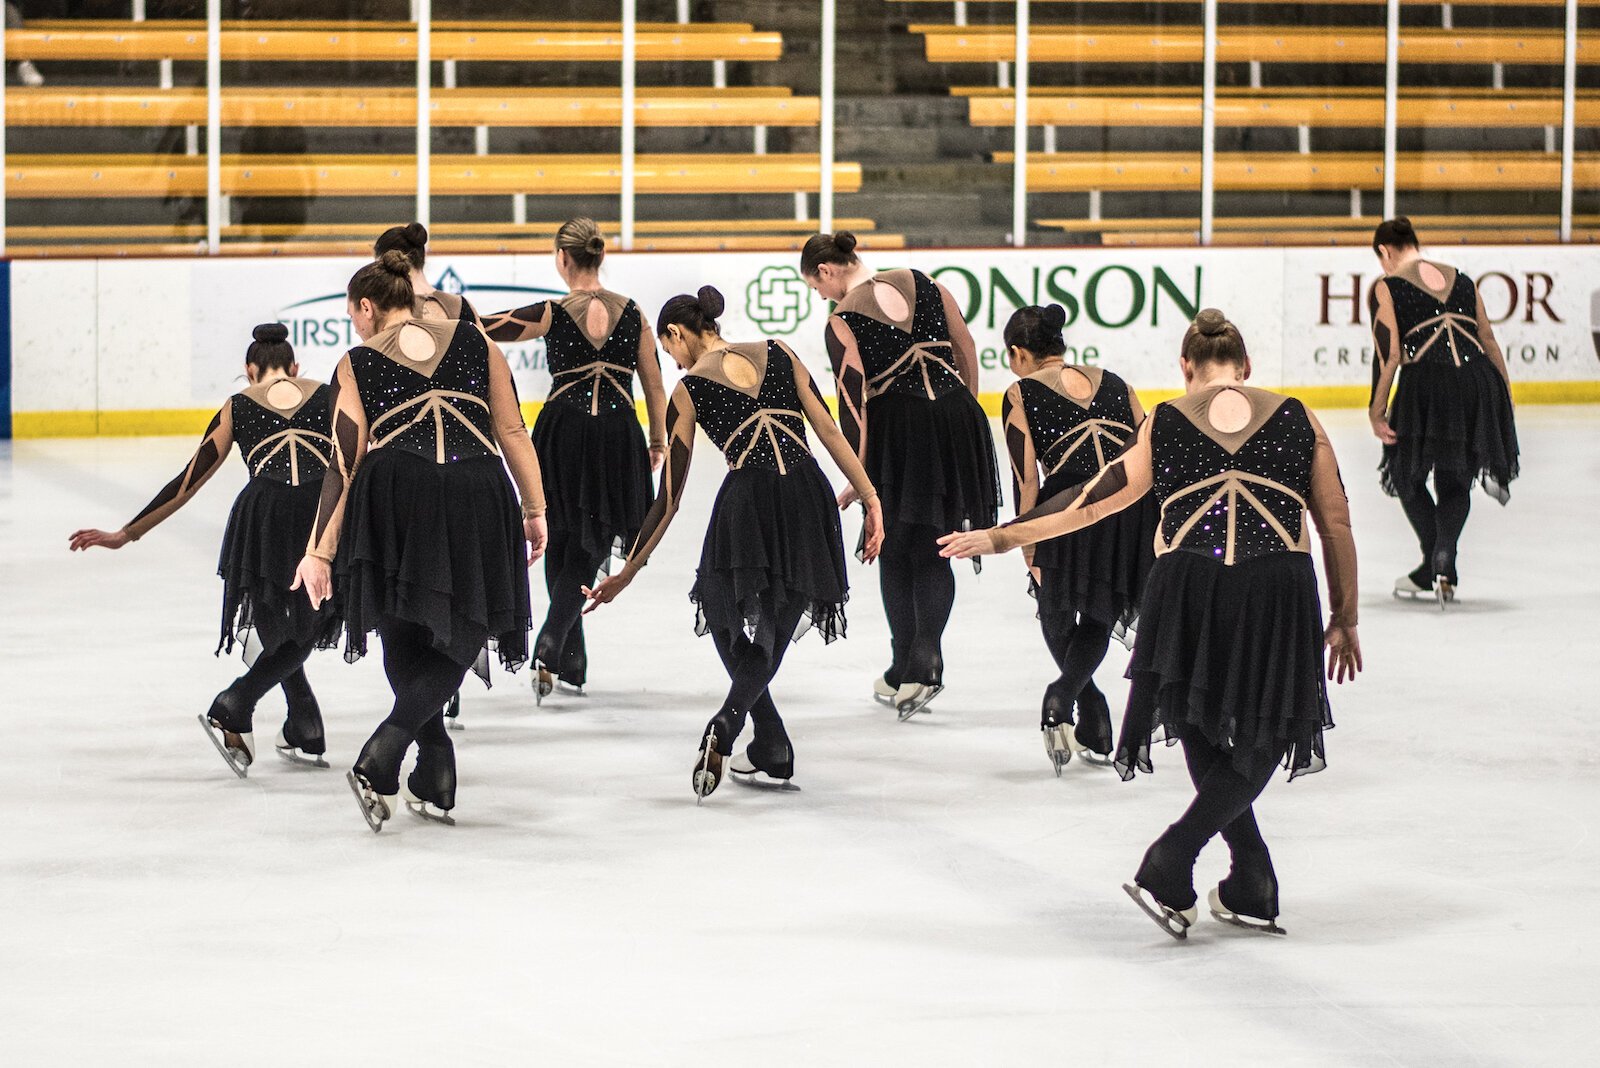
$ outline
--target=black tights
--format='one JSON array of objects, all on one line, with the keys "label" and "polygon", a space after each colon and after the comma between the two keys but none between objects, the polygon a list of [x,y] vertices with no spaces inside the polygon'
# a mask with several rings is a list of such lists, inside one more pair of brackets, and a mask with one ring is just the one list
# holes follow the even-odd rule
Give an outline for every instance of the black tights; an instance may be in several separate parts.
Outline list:
[{"label": "black tights", "polygon": [[535,659],[570,685],[581,686],[586,682],[586,649],[582,620],[582,609],[586,601],[581,588],[593,585],[604,558],[588,555],[579,536],[566,530],[557,529],[550,531],[545,559],[545,579],[549,600],[549,608],[535,646]]},{"label": "black tights", "polygon": [[313,650],[313,645],[280,639],[269,652],[261,654],[249,668],[215,699],[210,716],[227,730],[246,734],[253,730],[253,713],[260,700],[275,687],[282,687],[286,699],[287,715],[283,730],[287,743],[311,754],[322,754],[326,747],[320,708],[304,671],[304,664]]},{"label": "black tights", "polygon": [[1433,475],[1435,500],[1428,492],[1426,475],[1409,484],[1397,487],[1400,501],[1408,520],[1416,533],[1423,556],[1423,564],[1410,576],[1423,588],[1432,588],[1434,576],[1443,574],[1453,585],[1456,581],[1456,559],[1458,542],[1470,512],[1472,477],[1470,472],[1436,468]]},{"label": "black tights", "polygon": [[1263,751],[1254,755],[1244,775],[1234,767],[1234,754],[1212,744],[1197,727],[1185,726],[1177,731],[1196,793],[1186,812],[1149,847],[1135,880],[1170,908],[1187,909],[1198,900],[1193,884],[1193,868],[1203,847],[1219,832],[1229,847],[1232,861],[1229,876],[1221,883],[1221,894],[1228,909],[1265,920],[1277,917],[1277,884],[1268,850],[1255,820],[1252,805],[1265,788],[1284,751]]},{"label": "black tights", "polygon": [[769,684],[776,675],[802,617],[805,607],[798,602],[782,611],[765,613],[758,624],[755,642],[742,632],[716,628],[710,633],[730,678],[730,687],[722,709],[707,727],[721,721],[716,749],[724,755],[731,755],[734,741],[742,731],[747,716],[754,721],[754,738],[749,748],[752,762],[762,769],[781,778],[791,777],[793,754],[784,725],[769,692]]},{"label": "black tights", "polygon": [[453,746],[444,722],[443,707],[460,686],[468,669],[434,648],[428,628],[387,617],[376,627],[382,642],[384,668],[395,698],[392,711],[365,744],[354,768],[378,794],[394,795],[399,790],[399,774],[404,757],[413,741],[419,746],[416,766],[408,781],[413,793],[445,810],[454,807],[455,773]]},{"label": "black tights", "polygon": [[[1060,671],[1060,676],[1047,687],[1042,704],[1041,727],[1076,722],[1074,733],[1081,744],[1102,755],[1109,755],[1113,749],[1109,703],[1093,681],[1093,674],[1104,660],[1111,638],[1111,626],[1081,615],[1059,615],[1041,614],[1041,624],[1046,644]],[[1073,713],[1074,704],[1079,712],[1075,720]]]},{"label": "black tights", "polygon": [[928,526],[895,526],[886,535],[878,564],[882,598],[891,634],[893,663],[883,677],[893,687],[907,683],[942,684],[942,635],[951,614],[955,596],[955,581],[951,562],[938,554],[937,538],[944,533]]}]

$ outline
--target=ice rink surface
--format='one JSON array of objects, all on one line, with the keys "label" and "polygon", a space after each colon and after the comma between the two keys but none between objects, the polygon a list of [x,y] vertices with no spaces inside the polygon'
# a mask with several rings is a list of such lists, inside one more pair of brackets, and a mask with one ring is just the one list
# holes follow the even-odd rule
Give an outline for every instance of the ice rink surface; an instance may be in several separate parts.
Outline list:
[{"label": "ice rink surface", "polygon": [[[1326,413],[1348,484],[1361,560],[1363,677],[1335,692],[1327,772],[1269,788],[1258,810],[1279,871],[1286,940],[1240,932],[1203,918],[1186,945],[1167,940],[1120,892],[1148,843],[1186,804],[1191,791],[1177,750],[1156,751],[1157,774],[1129,783],[1079,762],[1053,777],[1036,730],[1041,689],[1052,675],[1017,556],[958,566],[959,596],[945,648],[948,688],[929,714],[903,726],[867,696],[888,655],[874,572],[855,563],[849,639],[826,647],[812,634],[793,649],[774,689],[797,748],[797,794],[765,794],[727,783],[697,810],[689,786],[699,729],[720,703],[725,681],[709,639],[696,639],[686,593],[721,466],[703,438],[685,507],[653,563],[623,598],[590,618],[591,695],[534,705],[526,674],[466,689],[456,828],[399,817],[378,837],[363,825],[341,773],[389,704],[377,656],[353,666],[321,653],[308,668],[328,720],[331,771],[291,768],[270,753],[282,699],[270,696],[257,715],[258,763],[247,781],[233,778],[194,721],[241,666],[216,658],[219,534],[244,468],[235,460],[183,511],[136,546],[72,557],[66,535],[78,526],[119,527],[182,466],[195,441],[168,439],[0,443],[2,825],[0,844],[0,1060],[7,1064],[874,1064],[1592,1064],[1600,1038],[1600,847],[1593,825],[1600,808],[1600,577],[1592,563],[1600,518],[1600,408],[1524,408],[1519,413],[1525,472],[1505,510],[1477,493],[1461,556],[1461,602],[1449,612],[1390,599],[1389,584],[1417,560],[1400,508],[1376,488],[1377,447],[1359,412]],[[1115,645],[1098,679],[1118,706],[1127,654]],[[1220,842],[1200,858],[1201,895],[1226,869]]]}]

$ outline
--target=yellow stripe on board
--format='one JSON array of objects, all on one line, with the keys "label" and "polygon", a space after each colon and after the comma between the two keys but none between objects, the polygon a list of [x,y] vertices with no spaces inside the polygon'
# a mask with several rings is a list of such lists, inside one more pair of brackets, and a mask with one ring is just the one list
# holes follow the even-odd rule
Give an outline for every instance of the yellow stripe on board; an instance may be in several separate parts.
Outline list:
[{"label": "yellow stripe on board", "polygon": [[[20,439],[107,436],[142,436],[201,435],[215,413],[215,409],[203,409],[13,412],[13,437]],[[1524,382],[1512,383],[1513,398],[1520,404],[1579,404],[1600,403],[1600,381]],[[1317,409],[1364,408],[1368,401],[1368,386],[1303,386],[1282,389]],[[1173,390],[1140,390],[1139,397],[1146,409],[1181,394]],[[979,395],[983,409],[991,416],[999,416],[1003,393],[993,392]],[[521,405],[525,421],[531,426],[542,406],[542,402],[526,402]],[[646,415],[642,401],[636,405],[642,422]]]}]

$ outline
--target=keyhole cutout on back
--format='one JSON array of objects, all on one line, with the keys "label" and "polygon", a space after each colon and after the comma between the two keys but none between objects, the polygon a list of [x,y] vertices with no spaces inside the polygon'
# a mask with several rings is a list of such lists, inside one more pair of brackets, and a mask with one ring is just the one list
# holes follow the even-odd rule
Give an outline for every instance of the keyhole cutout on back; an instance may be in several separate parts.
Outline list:
[{"label": "keyhole cutout on back", "polygon": [[1446,276],[1437,266],[1425,261],[1418,263],[1418,274],[1425,285],[1434,291],[1442,291],[1447,283]]},{"label": "keyhole cutout on back", "polygon": [[1250,422],[1252,411],[1248,398],[1237,389],[1226,388],[1218,392],[1210,403],[1207,413],[1208,420],[1217,431],[1229,434],[1237,433],[1245,428]]},{"label": "keyhole cutout on back", "polygon": [[1085,373],[1075,367],[1064,367],[1061,373],[1060,380],[1063,389],[1069,397],[1081,402],[1090,399],[1095,392],[1093,384]]},{"label": "keyhole cutout on back", "polygon": [[729,381],[740,389],[747,390],[755,389],[759,382],[759,373],[750,361],[737,353],[727,352],[723,355],[722,368]]},{"label": "keyhole cutout on back", "polygon": [[401,328],[398,343],[402,354],[407,359],[416,363],[425,363],[433,359],[437,353],[434,336],[424,328],[410,324]]},{"label": "keyhole cutout on back", "polygon": [[602,339],[607,336],[610,323],[609,312],[603,301],[597,298],[591,300],[587,308],[584,319],[584,330],[591,339]]},{"label": "keyhole cutout on back", "polygon": [[873,280],[873,294],[881,310],[890,318],[898,322],[903,321],[909,317],[911,309],[904,296],[896,286],[885,281]]},{"label": "keyhole cutout on back", "polygon": [[286,380],[280,380],[269,387],[266,396],[267,401],[272,407],[281,411],[289,411],[295,408],[300,404],[302,397],[301,389],[293,383]]}]

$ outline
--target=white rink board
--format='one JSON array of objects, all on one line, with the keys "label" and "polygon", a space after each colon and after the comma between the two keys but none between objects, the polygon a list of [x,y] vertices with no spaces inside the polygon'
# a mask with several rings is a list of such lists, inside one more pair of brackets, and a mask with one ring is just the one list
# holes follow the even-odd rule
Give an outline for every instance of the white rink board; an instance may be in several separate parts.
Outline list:
[{"label": "white rink board", "polygon": [[[866,255],[873,267],[914,266],[939,278],[967,310],[980,354],[983,393],[1000,393],[1010,382],[1000,330],[1018,304],[1060,302],[1068,308],[1069,359],[1111,367],[1142,389],[1177,390],[1176,347],[1192,308],[1219,306],[1241,326],[1252,354],[1256,383],[1268,387],[1361,387],[1369,381],[1371,347],[1365,297],[1379,272],[1365,249],[1043,249],[1039,250],[909,250]],[[336,358],[355,340],[344,311],[343,289],[359,258],[272,258],[13,263],[14,410],[22,413],[189,409],[209,407],[236,388],[243,352],[255,324],[280,318],[288,324],[306,375],[326,379]],[[1600,251],[1588,246],[1534,247],[1451,247],[1440,257],[1478,278],[1516,380],[1554,383],[1600,381],[1594,314],[1600,314]],[[602,276],[607,286],[636,298],[651,321],[667,297],[714,284],[727,296],[724,333],[733,340],[772,335],[788,342],[826,382],[827,363],[822,335],[827,305],[800,282],[793,253],[620,253],[609,256]],[[427,272],[439,287],[463,292],[481,312],[492,312],[564,292],[549,255],[436,257]],[[542,342],[509,348],[523,399],[536,399],[547,391]]]}]

